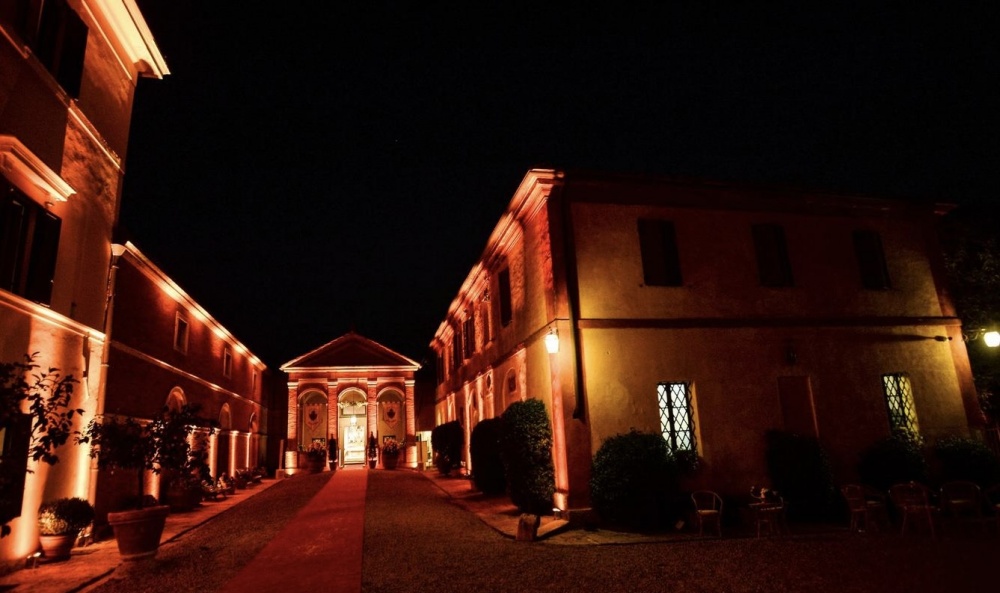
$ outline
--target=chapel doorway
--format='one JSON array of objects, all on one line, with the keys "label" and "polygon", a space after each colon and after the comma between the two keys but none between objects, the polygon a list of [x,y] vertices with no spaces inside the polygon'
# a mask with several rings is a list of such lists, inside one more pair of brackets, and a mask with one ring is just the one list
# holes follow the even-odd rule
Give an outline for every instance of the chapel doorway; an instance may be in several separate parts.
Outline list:
[{"label": "chapel doorway", "polygon": [[365,394],[359,390],[349,390],[342,394],[338,405],[340,409],[338,427],[338,433],[340,437],[338,444],[341,465],[366,464],[367,417],[366,412],[367,399]]}]

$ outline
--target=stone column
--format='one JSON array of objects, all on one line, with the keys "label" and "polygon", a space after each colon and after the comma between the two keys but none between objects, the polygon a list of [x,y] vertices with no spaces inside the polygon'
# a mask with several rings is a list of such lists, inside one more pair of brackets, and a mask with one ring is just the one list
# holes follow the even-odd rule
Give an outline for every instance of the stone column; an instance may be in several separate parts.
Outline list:
[{"label": "stone column", "polygon": [[405,460],[407,467],[417,467],[417,453],[415,429],[415,406],[414,393],[415,381],[411,379],[405,381],[405,417],[406,425],[405,429],[406,437],[406,443]]},{"label": "stone column", "polygon": [[369,436],[377,432],[377,387],[377,380],[370,378],[367,382],[367,389],[368,393],[367,400],[367,429],[368,433],[365,437],[366,452],[367,457],[367,446]]}]

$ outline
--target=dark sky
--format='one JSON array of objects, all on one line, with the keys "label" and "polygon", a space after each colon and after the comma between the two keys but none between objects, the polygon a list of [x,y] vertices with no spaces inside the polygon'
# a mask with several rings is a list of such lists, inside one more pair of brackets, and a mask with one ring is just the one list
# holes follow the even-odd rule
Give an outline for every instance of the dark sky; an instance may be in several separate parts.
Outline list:
[{"label": "dark sky", "polygon": [[961,203],[985,202],[1000,196],[1000,65],[998,10],[985,1],[976,10],[942,2],[939,8],[818,8],[811,3],[699,3],[699,8],[608,9],[576,14],[555,8],[483,9],[487,3],[290,1],[279,3],[139,0],[172,74],[165,79],[139,82],[120,218],[127,236],[273,369],[353,328],[414,359],[422,359],[434,331],[527,169],[548,166],[770,183]]}]

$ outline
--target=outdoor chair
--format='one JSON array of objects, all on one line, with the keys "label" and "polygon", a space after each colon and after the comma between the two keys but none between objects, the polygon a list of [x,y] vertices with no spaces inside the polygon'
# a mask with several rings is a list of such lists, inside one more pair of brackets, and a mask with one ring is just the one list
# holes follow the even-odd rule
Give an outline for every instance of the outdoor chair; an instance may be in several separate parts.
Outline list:
[{"label": "outdoor chair", "polygon": [[957,523],[964,521],[976,522],[980,525],[981,529],[986,530],[982,512],[983,496],[978,485],[970,481],[951,481],[942,484],[940,491],[940,506],[942,517],[946,517]]},{"label": "outdoor chair", "polygon": [[931,504],[929,490],[922,484],[915,482],[906,483],[893,485],[890,489],[890,499],[902,516],[901,534],[905,534],[908,525],[914,521],[926,523],[932,537],[935,536],[935,516],[937,509]]},{"label": "outdoor chair", "polygon": [[757,501],[749,505],[755,523],[757,536],[759,538],[763,528],[766,528],[769,534],[788,532],[785,499],[774,492],[762,489],[759,496],[753,493],[753,488],[750,493]]},{"label": "outdoor chair", "polygon": [[878,529],[879,520],[886,516],[885,496],[870,487],[858,484],[848,484],[840,488],[848,507],[850,519],[850,531],[865,531],[871,528]]},{"label": "outdoor chair", "polygon": [[721,528],[721,524],[723,508],[723,500],[718,494],[712,491],[696,491],[690,495],[694,505],[695,515],[699,530],[699,536],[703,535],[704,527],[706,523],[714,523],[718,536],[722,537]]}]

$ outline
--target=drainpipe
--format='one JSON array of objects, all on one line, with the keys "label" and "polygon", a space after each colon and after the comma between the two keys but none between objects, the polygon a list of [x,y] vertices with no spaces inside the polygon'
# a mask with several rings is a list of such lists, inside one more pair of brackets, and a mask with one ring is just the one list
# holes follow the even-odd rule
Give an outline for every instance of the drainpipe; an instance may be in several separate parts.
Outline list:
[{"label": "drainpipe", "polygon": [[[101,419],[104,413],[112,334],[112,326],[117,273],[119,260],[126,250],[124,245],[113,243],[111,246],[112,254],[108,276],[103,328],[104,338],[101,355],[98,384],[97,399],[95,409],[95,420]],[[90,470],[90,478],[88,486],[88,499],[92,504],[96,504],[96,493],[99,470],[96,459],[92,459]]]}]

